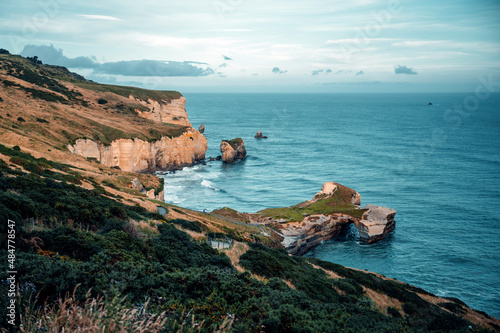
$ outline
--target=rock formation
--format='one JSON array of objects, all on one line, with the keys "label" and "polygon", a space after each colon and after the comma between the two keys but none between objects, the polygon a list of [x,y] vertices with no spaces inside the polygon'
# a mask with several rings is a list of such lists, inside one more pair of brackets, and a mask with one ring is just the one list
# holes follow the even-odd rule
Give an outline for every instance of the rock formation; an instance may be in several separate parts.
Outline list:
[{"label": "rock formation", "polygon": [[259,138],[257,139],[264,138],[264,139],[267,138],[269,137],[263,135],[262,131],[258,131],[254,137],[255,138]]},{"label": "rock formation", "polygon": [[201,124],[198,130],[201,134],[203,134],[205,130],[205,125],[203,124]]},{"label": "rock formation", "polygon": [[369,204],[364,207],[364,209],[369,209],[363,215],[362,219],[357,221],[356,226],[359,232],[361,240],[367,243],[373,243],[382,239],[390,232],[394,230],[395,226],[394,218],[396,211],[392,209]]},{"label": "rock formation", "polygon": [[191,127],[192,126],[189,120],[185,107],[186,99],[182,97],[168,101],[163,100],[161,101],[157,101],[150,99],[144,101],[131,95],[130,94],[129,99],[139,103],[144,106],[150,109],[150,111],[143,111],[136,109],[137,114],[141,117],[155,121]]},{"label": "rock formation", "polygon": [[290,254],[302,255],[321,243],[340,234],[353,224],[359,232],[361,241],[367,243],[373,243],[382,239],[395,228],[394,218],[396,213],[393,209],[371,205],[360,207],[361,197],[359,193],[338,183],[332,182],[323,183],[322,189],[312,199],[294,206],[282,208],[268,209],[261,211],[256,214],[249,214],[249,219],[252,223],[267,224],[278,230],[282,237],[282,244]]},{"label": "rock formation", "polygon": [[229,140],[223,140],[220,146],[220,150],[222,154],[222,160],[227,163],[231,163],[239,159],[245,158],[246,154],[246,149],[244,143],[244,141],[240,138]]},{"label": "rock formation", "polygon": [[137,190],[146,195],[148,198],[160,201],[164,201],[164,190],[160,191],[156,196],[155,193],[155,189],[152,189],[148,190],[145,188],[143,186],[137,178],[134,178],[131,183],[132,183],[132,188]]},{"label": "rock formation", "polygon": [[153,172],[157,170],[170,170],[179,169],[185,166],[190,166],[196,162],[204,159],[207,148],[207,140],[203,135],[192,129],[190,129],[178,137],[171,138],[163,137],[157,141],[149,142],[138,139],[119,139],[112,142],[110,146],[106,146],[97,142],[87,139],[80,139],[76,141],[74,145],[68,145],[67,148],[74,153],[86,157],[95,158],[103,164],[110,167],[117,166],[123,171],[134,172]]}]

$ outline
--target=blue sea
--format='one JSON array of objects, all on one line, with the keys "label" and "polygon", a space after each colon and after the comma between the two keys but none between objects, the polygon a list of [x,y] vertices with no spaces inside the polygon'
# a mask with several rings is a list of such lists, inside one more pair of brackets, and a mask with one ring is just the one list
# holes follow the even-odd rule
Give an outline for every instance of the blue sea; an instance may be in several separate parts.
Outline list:
[{"label": "blue sea", "polygon": [[[309,199],[328,181],[336,181],[361,193],[363,205],[369,203],[397,209],[395,230],[387,239],[372,245],[363,245],[353,236],[325,242],[306,255],[356,268],[376,272],[420,287],[440,296],[457,297],[472,307],[500,318],[500,94],[478,100],[473,93],[456,94],[185,94],[189,118],[195,127],[205,123],[208,142],[207,158],[218,156],[221,139],[244,138],[248,158],[228,166],[218,161],[192,167],[165,176],[165,201],[198,210],[212,210],[226,206],[245,212],[255,212],[264,208],[289,206]],[[259,129],[269,138],[258,140],[253,137]]]}]

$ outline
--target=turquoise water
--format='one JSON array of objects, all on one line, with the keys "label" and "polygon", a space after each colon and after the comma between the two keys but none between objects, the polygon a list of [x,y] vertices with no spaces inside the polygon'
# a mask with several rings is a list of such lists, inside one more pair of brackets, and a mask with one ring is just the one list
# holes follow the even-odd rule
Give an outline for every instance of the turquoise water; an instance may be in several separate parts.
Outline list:
[{"label": "turquoise water", "polygon": [[[357,190],[362,195],[362,204],[372,203],[397,209],[396,230],[386,239],[374,245],[364,245],[355,240],[339,239],[326,242],[306,254],[347,266],[377,272],[423,288],[440,296],[458,297],[472,307],[500,318],[500,213],[500,95],[493,95],[480,103],[477,109],[468,111],[454,108],[463,104],[469,94],[186,94],[188,114],[194,127],[204,123],[209,146],[207,157],[219,155],[220,140],[239,137],[244,139],[248,155],[246,159],[231,165],[213,162],[188,168],[166,176],[165,201],[200,210],[210,210],[227,206],[244,212],[254,212],[264,208],[288,206],[311,198],[325,181],[336,181]],[[262,140],[252,138],[259,129],[270,138]]]}]

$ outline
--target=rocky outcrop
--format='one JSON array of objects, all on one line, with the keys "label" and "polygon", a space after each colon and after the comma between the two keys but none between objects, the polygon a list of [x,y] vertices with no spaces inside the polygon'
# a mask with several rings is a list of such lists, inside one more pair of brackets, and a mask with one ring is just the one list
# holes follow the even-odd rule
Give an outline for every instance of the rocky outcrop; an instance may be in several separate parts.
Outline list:
[{"label": "rocky outcrop", "polygon": [[258,131],[254,137],[255,138],[259,139],[263,138],[264,139],[269,137],[263,135],[262,131]]},{"label": "rocky outcrop", "polygon": [[393,209],[371,205],[360,207],[361,197],[359,193],[338,183],[332,182],[323,183],[322,189],[312,199],[290,207],[264,210],[254,214],[250,214],[249,218],[252,223],[266,224],[278,231],[283,238],[282,243],[289,253],[296,255],[302,255],[321,243],[343,233],[353,224],[358,230],[361,242],[373,243],[382,239],[395,228],[394,218],[396,213]]},{"label": "rocky outcrop", "polygon": [[152,189],[148,190],[145,188],[143,186],[137,178],[134,178],[131,183],[132,183],[132,188],[137,190],[146,195],[148,198],[161,201],[164,201],[164,190],[161,191],[157,194],[155,194],[155,189]]},{"label": "rocky outcrop", "polygon": [[239,159],[245,158],[246,154],[246,150],[244,142],[241,138],[237,138],[232,140],[223,140],[220,146],[220,150],[222,154],[222,158],[223,162],[227,163],[231,163]]},{"label": "rocky outcrop", "polygon": [[396,212],[394,209],[367,204],[363,209],[369,209],[364,213],[362,218],[356,222],[356,226],[359,232],[361,240],[367,243],[374,243],[384,238],[389,232],[393,231],[395,227],[395,223],[394,219]]},{"label": "rocky outcrop", "polygon": [[123,171],[134,172],[153,172],[157,170],[173,170],[192,165],[196,162],[204,159],[207,148],[207,141],[205,137],[195,130],[191,129],[177,137],[172,138],[164,137],[157,141],[149,142],[139,139],[119,139],[114,141],[108,146],[96,142],[89,139],[80,139],[76,141],[74,145],[68,145],[67,148],[74,153],[89,158],[96,158],[100,163],[110,167],[117,166]]},{"label": "rocky outcrop", "polygon": [[205,130],[205,125],[203,124],[201,124],[198,130],[201,134],[203,134]]},{"label": "rocky outcrop", "polygon": [[135,110],[139,116],[148,119],[155,121],[191,127],[192,126],[189,120],[185,107],[186,99],[182,97],[168,101],[163,100],[159,102],[155,100],[149,99],[144,101],[131,95],[128,98],[150,109],[150,111],[142,111],[138,109]]}]

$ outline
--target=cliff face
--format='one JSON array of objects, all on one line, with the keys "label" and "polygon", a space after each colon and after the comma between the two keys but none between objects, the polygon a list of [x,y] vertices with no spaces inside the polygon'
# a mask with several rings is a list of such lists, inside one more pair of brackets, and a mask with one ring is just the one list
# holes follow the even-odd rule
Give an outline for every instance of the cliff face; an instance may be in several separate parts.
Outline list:
[{"label": "cliff face", "polygon": [[130,94],[129,99],[149,108],[151,112],[145,111],[135,110],[139,116],[148,119],[155,121],[191,127],[192,126],[188,118],[185,108],[186,99],[183,96],[177,99],[173,99],[168,102],[164,101],[159,102],[151,99],[144,101],[134,97]]},{"label": "cliff face", "polygon": [[152,172],[156,170],[168,170],[177,169],[191,165],[197,161],[204,159],[207,148],[207,141],[205,137],[195,130],[191,129],[184,133],[178,137],[172,138],[162,137],[161,140],[150,142],[138,139],[119,139],[112,142],[110,146],[106,146],[88,139],[78,139],[74,145],[68,145],[68,149],[74,153],[89,158],[94,158],[104,165],[120,167],[121,170],[132,172]]}]

